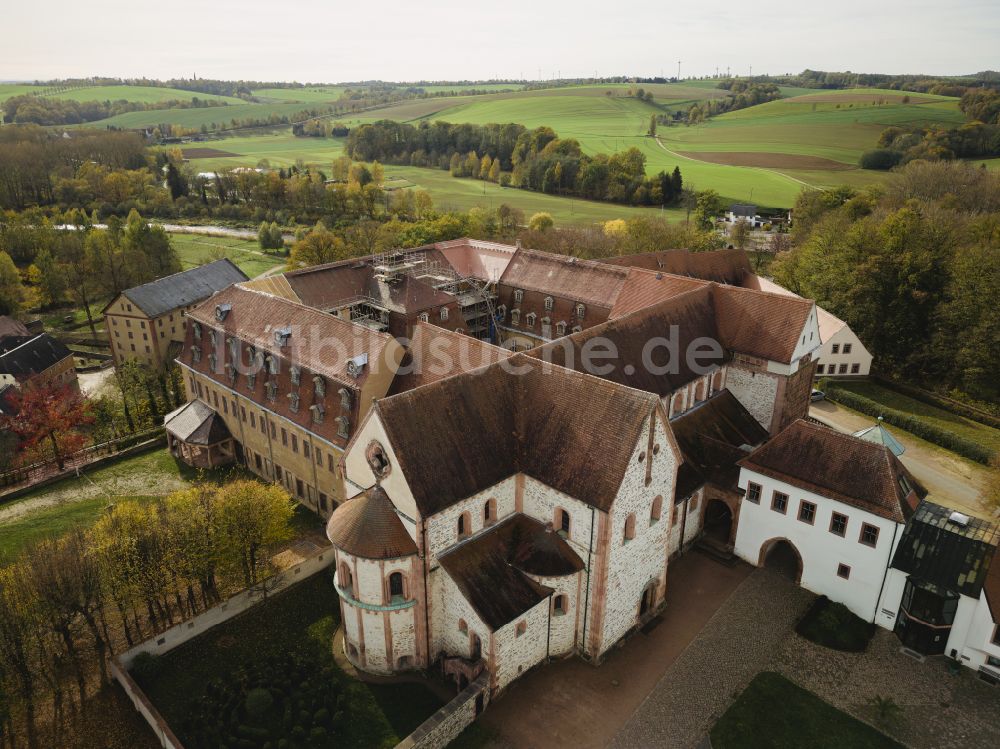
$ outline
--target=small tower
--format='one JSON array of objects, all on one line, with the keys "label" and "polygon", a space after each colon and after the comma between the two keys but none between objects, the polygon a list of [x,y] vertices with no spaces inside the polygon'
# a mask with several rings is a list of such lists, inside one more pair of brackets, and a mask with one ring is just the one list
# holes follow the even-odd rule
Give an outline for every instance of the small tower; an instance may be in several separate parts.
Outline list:
[{"label": "small tower", "polygon": [[880,415],[877,420],[877,423],[873,426],[854,433],[854,436],[866,441],[885,446],[897,457],[901,456],[905,451],[905,447],[894,438],[883,426],[883,417]]}]

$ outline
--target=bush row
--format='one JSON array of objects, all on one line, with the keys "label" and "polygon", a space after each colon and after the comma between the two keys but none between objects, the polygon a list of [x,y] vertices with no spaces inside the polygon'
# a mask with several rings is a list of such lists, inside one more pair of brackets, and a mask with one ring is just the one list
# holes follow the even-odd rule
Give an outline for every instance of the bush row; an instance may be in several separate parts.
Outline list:
[{"label": "bush row", "polygon": [[876,377],[877,382],[882,385],[922,402],[996,429],[1000,429],[1000,417],[955,399],[937,394],[908,384],[881,377]]},{"label": "bush row", "polygon": [[882,416],[887,423],[894,425],[928,441],[951,450],[965,457],[987,465],[993,457],[993,452],[979,444],[922,420],[920,418],[904,412],[889,408],[873,400],[841,388],[828,381],[825,385],[824,390],[828,398],[860,412],[874,416]]}]

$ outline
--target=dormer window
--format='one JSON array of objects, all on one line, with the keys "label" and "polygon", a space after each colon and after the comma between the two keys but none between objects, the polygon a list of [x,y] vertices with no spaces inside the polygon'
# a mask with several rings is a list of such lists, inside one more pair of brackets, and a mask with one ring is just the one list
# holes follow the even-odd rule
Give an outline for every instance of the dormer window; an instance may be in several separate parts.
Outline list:
[{"label": "dormer window", "polygon": [[232,384],[235,384],[237,377],[237,371],[235,367],[232,363],[225,363],[225,371],[227,376]]},{"label": "dormer window", "polygon": [[427,312],[423,312],[418,315],[418,320],[422,322],[429,322],[429,315]]},{"label": "dormer window", "polygon": [[583,328],[579,325],[577,325],[572,328],[572,333],[577,333],[582,332]]},{"label": "dormer window", "polygon": [[533,327],[535,323],[536,317],[536,313],[531,312],[526,315],[525,321],[526,327]]},{"label": "dormer window", "polygon": [[215,316],[218,321],[224,321],[228,315],[232,308],[230,304],[220,304],[215,306]]},{"label": "dormer window", "polygon": [[441,321],[447,321],[449,318],[449,311],[447,307],[441,307],[439,313]]},{"label": "dormer window", "polygon": [[318,424],[322,424],[325,416],[325,409],[322,403],[318,403],[309,407],[312,414],[312,422]]},{"label": "dormer window", "polygon": [[280,347],[288,345],[292,333],[291,328],[286,326],[286,327],[276,329],[274,332],[274,339],[276,344]]},{"label": "dormer window", "polygon": [[276,357],[269,355],[265,357],[265,363],[267,370],[270,374],[274,375],[278,374],[278,361]]},{"label": "dormer window", "polygon": [[511,312],[511,324],[515,325],[519,325],[520,315],[520,309],[512,309]]},{"label": "dormer window", "polygon": [[236,338],[230,337],[227,339],[227,343],[228,349],[230,353],[230,357],[235,363],[239,358],[239,350],[240,352],[239,342]]},{"label": "dormer window", "polygon": [[344,416],[340,416],[335,419],[337,426],[337,436],[341,438],[348,439],[350,432],[350,421],[348,417]]},{"label": "dormer window", "polygon": [[544,309],[547,311],[552,311],[554,305],[554,301],[551,296],[547,296],[544,300]]},{"label": "dormer window", "polygon": [[347,363],[347,372],[352,378],[357,379],[361,377],[365,367],[368,362],[368,353],[363,353],[351,358]]},{"label": "dormer window", "polygon": [[349,411],[351,410],[353,398],[351,391],[347,388],[341,388],[337,391],[340,396],[342,409]]},{"label": "dormer window", "polygon": [[217,371],[217,357],[213,349],[209,354],[208,358],[210,371],[214,373]]},{"label": "dormer window", "polygon": [[514,302],[519,305],[523,300],[523,290],[518,289],[514,291]]},{"label": "dormer window", "polygon": [[292,392],[288,394],[289,404],[290,410],[294,413],[298,413],[300,398],[298,393]]},{"label": "dormer window", "polygon": [[277,390],[277,383],[273,381],[269,381],[266,386],[266,396],[269,401],[273,402],[276,400]]},{"label": "dormer window", "polygon": [[566,333],[567,324],[565,321],[561,321],[556,324],[556,331],[558,336],[564,336]]},{"label": "dormer window", "polygon": [[576,303],[575,308],[576,316],[582,319],[585,315],[585,305],[581,303]]},{"label": "dormer window", "polygon": [[326,383],[324,378],[319,375],[314,375],[313,378],[314,395],[318,398],[324,397],[326,392]]},{"label": "dormer window", "polygon": [[255,370],[247,373],[246,380],[248,389],[252,390],[255,388],[256,374]]},{"label": "dormer window", "polygon": [[193,363],[197,363],[201,361],[201,353],[202,355],[201,347],[194,344],[191,348],[191,355]]},{"label": "dormer window", "polygon": [[291,383],[296,386],[301,385],[301,368],[293,365],[290,369],[290,375]]}]

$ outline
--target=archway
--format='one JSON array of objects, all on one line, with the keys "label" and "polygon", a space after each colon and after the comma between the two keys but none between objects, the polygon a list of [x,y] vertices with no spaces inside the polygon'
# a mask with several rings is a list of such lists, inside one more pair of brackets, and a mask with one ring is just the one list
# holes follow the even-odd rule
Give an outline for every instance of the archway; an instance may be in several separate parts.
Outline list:
[{"label": "archway", "polygon": [[765,542],[761,548],[758,565],[775,571],[797,584],[801,581],[803,566],[802,558],[797,548],[789,541],[783,538],[776,538]]},{"label": "archway", "polygon": [[726,502],[720,499],[713,498],[708,501],[705,509],[704,522],[704,534],[710,538],[723,544],[728,544],[732,543],[733,521],[733,512]]}]

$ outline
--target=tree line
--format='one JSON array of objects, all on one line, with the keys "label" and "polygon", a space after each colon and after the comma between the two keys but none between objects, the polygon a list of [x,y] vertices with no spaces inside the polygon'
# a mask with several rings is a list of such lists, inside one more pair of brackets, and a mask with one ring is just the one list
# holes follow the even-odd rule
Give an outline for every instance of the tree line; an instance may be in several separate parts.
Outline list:
[{"label": "tree line", "polygon": [[3,102],[2,107],[5,121],[9,124],[67,125],[87,123],[129,112],[226,106],[228,102],[217,99],[201,99],[194,97],[188,100],[176,99],[157,102],[141,102],[125,100],[87,101],[80,102],[69,99],[39,97],[32,93],[11,97]]},{"label": "tree line", "polygon": [[1000,349],[994,343],[1000,339],[1000,175],[956,162],[913,161],[900,169],[896,180],[884,186],[802,192],[794,208],[796,248],[778,258],[772,267],[776,282],[810,299],[845,320],[872,351],[878,369],[933,390],[995,403],[1000,396]]},{"label": "tree line", "polygon": [[456,176],[477,178],[534,191],[638,205],[669,205],[679,201],[684,186],[679,168],[647,178],[645,170],[645,155],[635,147],[612,154],[585,155],[576,139],[562,139],[548,126],[530,130],[517,123],[479,125],[423,122],[418,126],[387,120],[352,128],[346,144],[347,153],[355,159],[444,169]]},{"label": "tree line", "polygon": [[759,104],[780,99],[782,96],[778,86],[772,83],[755,82],[751,83],[741,79],[728,79],[720,82],[717,87],[730,92],[722,99],[710,99],[693,104],[688,110],[687,119],[689,124],[696,124],[704,121],[713,116],[753,106]]},{"label": "tree line", "polygon": [[107,661],[117,651],[130,647],[222,601],[226,594],[257,584],[271,572],[270,549],[292,535],[290,523],[294,505],[284,488],[251,480],[238,480],[218,486],[203,483],[148,504],[125,500],[111,505],[91,529],[77,528],[62,537],[38,542],[0,569],[0,742],[15,747],[62,746],[75,721],[87,711],[90,689],[110,683]]}]

